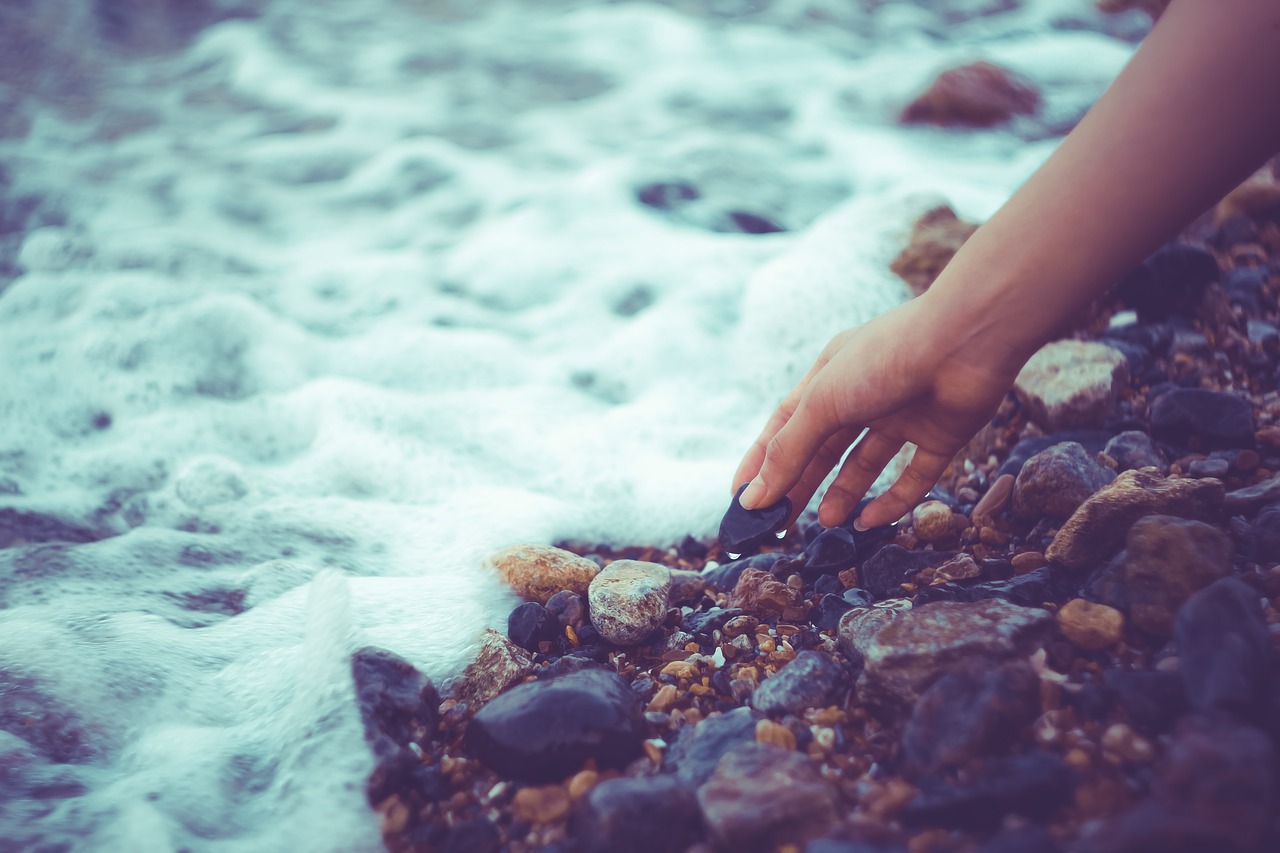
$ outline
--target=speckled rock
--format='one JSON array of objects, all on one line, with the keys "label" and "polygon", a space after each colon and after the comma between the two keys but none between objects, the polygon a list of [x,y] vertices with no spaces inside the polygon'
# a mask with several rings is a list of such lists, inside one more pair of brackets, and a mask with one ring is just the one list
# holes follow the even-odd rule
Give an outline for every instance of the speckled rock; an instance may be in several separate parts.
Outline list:
[{"label": "speckled rock", "polygon": [[1062,634],[1075,646],[1086,651],[1098,651],[1115,644],[1123,636],[1124,616],[1120,611],[1110,606],[1081,599],[1073,599],[1059,609],[1056,616]]},{"label": "speckled rock", "polygon": [[1138,628],[1158,637],[1169,637],[1177,611],[1194,593],[1230,572],[1233,550],[1232,539],[1216,528],[1205,523],[1163,515],[1151,515],[1134,522],[1127,536],[1124,576],[1131,622]]},{"label": "speckled rock", "polygon": [[1078,571],[1091,570],[1103,564],[1120,549],[1133,523],[1146,515],[1163,514],[1202,520],[1212,520],[1218,515],[1224,493],[1223,483],[1215,480],[1166,479],[1151,469],[1122,472],[1116,479],[1089,498],[1063,525],[1045,553],[1050,561]]},{"label": "speckled rock", "polygon": [[673,775],[612,779],[601,782],[583,797],[574,819],[574,832],[585,853],[682,853],[702,836],[701,814],[692,791]]},{"label": "speckled rock", "polygon": [[474,660],[469,664],[461,675],[448,684],[446,691],[450,697],[475,705],[488,702],[532,671],[532,660],[528,653],[497,631],[487,628],[481,636],[479,650]]},{"label": "speckled rock", "polygon": [[669,569],[669,574],[671,581],[671,589],[669,598],[672,604],[695,601],[707,587],[707,579],[699,572],[674,569]]},{"label": "speckled rock", "polygon": [[841,651],[853,662],[860,663],[864,660],[866,650],[873,638],[884,626],[897,619],[911,608],[911,602],[907,599],[888,600],[882,604],[897,604],[901,606],[871,606],[855,607],[844,614],[841,618],[837,630],[838,644]]},{"label": "speckled rock", "polygon": [[698,789],[697,797],[706,825],[714,839],[726,849],[738,851],[771,851],[783,843],[801,843],[822,834],[836,821],[838,800],[834,789],[820,774],[812,761],[799,753],[768,744],[754,743],[728,753],[705,784]]},{"label": "speckled rock", "polygon": [[1098,463],[1078,442],[1062,442],[1037,453],[1026,462],[1017,477],[1012,500],[1013,516],[1023,520],[1033,521],[1043,517],[1066,519],[1098,490],[1115,479],[1115,473]]},{"label": "speckled rock", "polygon": [[725,604],[730,608],[740,608],[747,612],[759,612],[777,614],[782,614],[799,606],[802,600],[800,592],[780,582],[769,573],[755,569],[748,569],[743,572]]},{"label": "speckled rock", "polygon": [[594,759],[601,769],[620,768],[640,753],[645,728],[639,703],[626,681],[614,673],[594,667],[553,678],[519,685],[482,707],[467,725],[466,742],[469,753],[504,777],[535,784],[561,781],[581,768],[586,759]]},{"label": "speckled rock", "polygon": [[912,516],[912,527],[918,537],[927,542],[935,542],[954,536],[959,530],[954,512],[945,503],[935,500],[928,500],[916,507]]},{"label": "speckled rock", "polygon": [[1034,421],[1049,432],[1065,429],[1100,426],[1114,405],[1117,393],[1128,383],[1128,363],[1122,353],[1102,343],[1065,340],[1050,343],[1041,348],[1025,365],[1015,381],[1014,390]]},{"label": "speckled rock", "polygon": [[881,628],[864,646],[864,670],[857,684],[858,693],[868,704],[891,708],[909,706],[942,674],[963,661],[975,658],[1001,660],[1029,654],[1041,645],[1053,628],[1054,618],[1044,610],[1018,606],[996,599],[977,602],[937,602],[910,610]]},{"label": "speckled rock", "polygon": [[810,708],[820,708],[835,703],[840,693],[851,687],[851,681],[845,670],[827,655],[812,651],[802,651],[794,660],[788,663],[763,682],[750,699],[751,706],[764,713],[781,715],[786,713],[799,714]]},{"label": "speckled rock", "polygon": [[1148,467],[1157,468],[1161,474],[1167,474],[1168,466],[1146,432],[1130,430],[1118,434],[1108,441],[1103,452],[1116,461],[1121,471],[1142,469]]},{"label": "speckled rock", "polygon": [[666,616],[671,587],[670,571],[660,564],[631,560],[619,560],[610,564],[593,579],[588,590],[588,607],[591,623],[606,641],[617,644],[631,644],[645,639],[661,626]]},{"label": "speckled rock", "polygon": [[499,578],[523,598],[545,605],[550,597],[562,590],[569,590],[584,596],[592,580],[600,570],[594,562],[565,550],[545,545],[515,545],[495,552],[488,560],[498,574]]},{"label": "speckled rock", "polygon": [[916,703],[902,734],[902,754],[908,770],[914,775],[933,773],[960,766],[975,758],[1005,752],[1040,713],[1039,678],[1027,662],[1016,660],[997,665],[984,661],[966,663],[943,675],[924,692]]},{"label": "speckled rock", "polygon": [[1231,577],[1219,580],[1192,596],[1177,614],[1174,633],[1181,663],[1180,672],[1188,700],[1194,709],[1206,711],[1218,709],[1233,712],[1260,725],[1266,719],[1271,695],[1275,655],[1256,592],[1242,581]]}]

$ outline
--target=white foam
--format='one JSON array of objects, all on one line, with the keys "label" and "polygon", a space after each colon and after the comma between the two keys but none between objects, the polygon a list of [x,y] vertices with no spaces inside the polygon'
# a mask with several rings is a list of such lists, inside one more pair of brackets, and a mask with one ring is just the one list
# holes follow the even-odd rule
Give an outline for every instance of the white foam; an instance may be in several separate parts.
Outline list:
[{"label": "white foam", "polygon": [[[116,61],[109,80],[78,113],[36,104],[28,136],[0,141],[13,195],[40,199],[15,260],[26,272],[0,293],[0,506],[48,514],[111,538],[78,546],[0,550],[0,692],[49,723],[27,743],[0,731],[1,760],[16,768],[0,800],[0,839],[18,846],[62,842],[81,850],[378,850],[380,838],[362,791],[370,767],[350,684],[349,653],[365,643],[395,650],[442,683],[466,663],[484,626],[501,627],[514,599],[481,568],[485,554],[506,544],[571,539],[664,545],[714,532],[738,458],[775,404],[835,332],[897,304],[906,290],[885,268],[920,211],[943,198],[968,217],[985,218],[1053,147],[1042,122],[980,132],[899,127],[897,112],[941,68],[983,57],[1009,65],[1042,87],[1049,119],[1072,118],[1097,95],[1132,47],[1094,31],[1055,27],[1067,16],[1098,24],[1087,3],[956,0],[919,5],[797,0],[742,5],[742,18],[687,15],[660,3],[460,3],[448,19],[439,4],[274,2],[261,19],[221,22],[174,56]],[[636,188],[655,181],[688,181],[702,196],[670,215],[637,203]],[[789,230],[760,236],[721,231],[731,210],[770,218]],[[59,797],[32,798],[40,785],[62,785]]]}]

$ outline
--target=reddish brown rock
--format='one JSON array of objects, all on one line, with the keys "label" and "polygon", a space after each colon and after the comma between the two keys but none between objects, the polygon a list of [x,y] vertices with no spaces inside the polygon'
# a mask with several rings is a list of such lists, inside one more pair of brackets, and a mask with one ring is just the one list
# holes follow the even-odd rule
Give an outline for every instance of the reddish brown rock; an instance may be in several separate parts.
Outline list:
[{"label": "reddish brown rock", "polygon": [[1034,113],[1040,104],[1040,95],[1030,82],[999,66],[983,61],[942,72],[927,90],[906,107],[901,116],[903,122],[924,122],[942,125],[990,126],[1004,121],[1015,115]]},{"label": "reddish brown rock", "polygon": [[959,219],[949,207],[941,206],[924,213],[914,224],[910,243],[893,261],[890,266],[891,270],[905,280],[915,295],[923,294],[959,248],[976,230],[977,226]]},{"label": "reddish brown rock", "polygon": [[750,613],[755,612],[780,614],[799,605],[802,599],[800,592],[775,579],[770,573],[755,569],[747,569],[743,573],[726,603],[727,608],[740,608]]},{"label": "reddish brown rock", "polygon": [[549,598],[564,589],[585,596],[592,580],[600,570],[594,562],[565,550],[545,545],[515,545],[496,552],[489,557],[489,561],[502,581],[512,588],[516,594],[527,600],[532,600],[545,605]]},{"label": "reddish brown rock", "polygon": [[464,670],[463,674],[449,685],[448,692],[451,697],[472,704],[482,704],[491,700],[529,673],[532,668],[532,660],[528,653],[497,631],[486,629],[481,636],[479,652],[471,664]]}]

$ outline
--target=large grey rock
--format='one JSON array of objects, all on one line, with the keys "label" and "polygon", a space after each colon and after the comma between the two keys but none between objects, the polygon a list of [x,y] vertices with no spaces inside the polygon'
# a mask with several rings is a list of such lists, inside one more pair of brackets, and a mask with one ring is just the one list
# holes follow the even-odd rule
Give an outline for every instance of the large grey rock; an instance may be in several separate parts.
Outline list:
[{"label": "large grey rock", "polygon": [[1035,422],[1050,432],[1073,428],[1100,426],[1113,406],[1118,392],[1128,381],[1128,364],[1122,353],[1101,343],[1077,341],[1056,341],[1043,346],[1025,365],[1015,381],[1014,391]]},{"label": "large grey rock", "polygon": [[666,567],[655,563],[631,560],[618,560],[608,565],[591,581],[588,591],[588,609],[591,622],[604,639],[614,644],[632,644],[645,639],[661,626],[666,616],[671,588],[670,573]]}]

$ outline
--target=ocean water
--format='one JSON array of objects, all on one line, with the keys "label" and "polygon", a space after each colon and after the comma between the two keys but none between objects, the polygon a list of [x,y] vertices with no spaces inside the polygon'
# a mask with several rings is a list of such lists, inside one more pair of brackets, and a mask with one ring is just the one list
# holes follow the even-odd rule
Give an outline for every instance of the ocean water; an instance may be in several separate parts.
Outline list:
[{"label": "ocean water", "polygon": [[[887,268],[917,214],[943,199],[974,220],[988,216],[1044,157],[1130,56],[1143,20],[1100,17],[1086,0],[848,0],[669,0],[665,2],[430,0],[7,0],[0,12],[0,530],[21,528],[29,541],[0,548],[0,850],[188,851],[378,850],[379,834],[362,792],[370,765],[350,687],[349,652],[369,643],[395,650],[441,682],[465,665],[484,626],[502,626],[513,600],[483,568],[484,555],[506,544],[570,539],[663,545],[714,533],[737,461],[775,404],[833,333],[899,303],[908,293]],[[902,128],[895,115],[941,69],[983,57],[1017,70],[1043,91],[1043,114],[996,130]],[[700,194],[666,212],[639,203],[640,187],[684,181]],[[732,212],[766,218],[787,230],[763,235],[734,230]]]}]

